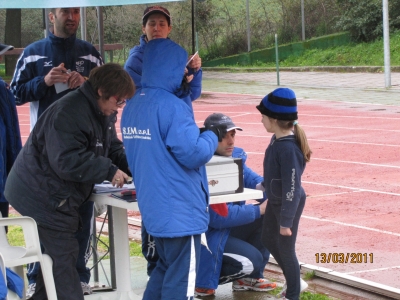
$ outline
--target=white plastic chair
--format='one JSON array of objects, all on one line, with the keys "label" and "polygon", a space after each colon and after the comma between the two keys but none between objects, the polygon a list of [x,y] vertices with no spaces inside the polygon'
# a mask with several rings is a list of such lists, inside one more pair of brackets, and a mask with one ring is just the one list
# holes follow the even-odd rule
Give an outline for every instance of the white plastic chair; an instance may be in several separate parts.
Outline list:
[{"label": "white plastic chair", "polygon": [[[36,222],[31,217],[20,217],[2,218],[0,213],[0,252],[3,257],[5,267],[14,268],[20,277],[24,278],[23,265],[35,262],[40,262],[48,299],[57,300],[57,296],[55,286],[52,269],[52,259],[47,254],[42,254],[41,250]],[[8,242],[4,227],[12,225],[22,226],[25,242],[25,247],[11,246]],[[25,300],[25,289],[23,293]]]}]

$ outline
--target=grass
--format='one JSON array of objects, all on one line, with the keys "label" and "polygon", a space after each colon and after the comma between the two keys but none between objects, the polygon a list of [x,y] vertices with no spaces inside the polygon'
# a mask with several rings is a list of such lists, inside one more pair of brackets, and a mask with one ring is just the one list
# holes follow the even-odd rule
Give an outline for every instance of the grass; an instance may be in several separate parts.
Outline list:
[{"label": "grass", "polygon": [[[23,231],[21,226],[12,226],[8,226],[8,232],[7,236],[9,243],[13,246],[25,246],[24,239]],[[102,235],[99,238],[98,246],[97,249],[101,258],[107,251],[107,245],[109,245],[109,240],[108,236]],[[130,256],[139,256],[143,257],[141,250],[141,243],[136,241],[130,241],[129,245],[130,249]],[[106,255],[103,259],[108,259],[110,255]],[[10,215],[10,217],[15,217],[18,215]]]},{"label": "grass", "polygon": [[[300,300],[331,300],[336,298],[329,297],[325,295],[321,294],[317,294],[307,291],[306,291],[300,294]],[[272,291],[266,292],[270,295],[276,296],[282,291],[282,287],[278,287]],[[306,277],[303,278],[306,279]]]},{"label": "grass", "polygon": [[306,272],[304,275],[303,279],[306,280],[310,280],[314,278],[316,274],[315,275],[315,271],[310,271],[312,272]]},{"label": "grass", "polygon": [[[284,67],[322,66],[384,66],[384,54],[383,39],[378,40],[370,43],[351,44],[346,46],[334,47],[323,50],[319,49],[313,49],[305,51],[301,56],[291,56],[284,60],[280,61],[279,66]],[[390,38],[390,58],[392,66],[400,66],[400,44],[400,31],[392,34]],[[276,66],[274,62],[268,63],[258,61],[250,66],[235,65],[234,67],[274,67]],[[227,64],[220,67],[227,67]]]}]

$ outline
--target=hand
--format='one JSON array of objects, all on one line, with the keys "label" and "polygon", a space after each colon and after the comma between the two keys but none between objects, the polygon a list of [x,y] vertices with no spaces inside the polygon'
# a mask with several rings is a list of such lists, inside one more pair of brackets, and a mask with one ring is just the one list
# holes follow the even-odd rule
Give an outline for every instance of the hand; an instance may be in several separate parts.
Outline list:
[{"label": "hand", "polygon": [[193,72],[197,72],[201,67],[201,59],[199,55],[198,54],[194,56],[192,55],[189,56],[188,59],[189,60],[193,57],[193,59],[189,62],[188,67],[192,68],[195,71]]},{"label": "hand", "polygon": [[48,74],[44,77],[45,85],[50,86],[54,85],[54,83],[67,83],[71,75],[64,66],[64,63],[62,63],[57,67],[52,68]]},{"label": "hand", "polygon": [[280,234],[284,236],[291,236],[292,234],[291,230],[290,228],[280,227]]},{"label": "hand", "polygon": [[227,132],[227,126],[225,124],[222,124],[214,126],[209,129],[210,130],[218,137],[218,142],[221,142],[222,140],[225,136]]},{"label": "hand", "polygon": [[85,82],[85,78],[78,73],[79,72],[74,71],[69,74],[71,75],[68,81],[68,84],[70,89],[74,89],[80,86]]},{"label": "hand", "polygon": [[260,211],[260,215],[264,215],[266,210],[266,207],[268,202],[266,199],[264,202],[259,205]]},{"label": "hand", "polygon": [[111,182],[113,186],[119,187],[120,189],[124,185],[125,181],[128,181],[129,176],[125,173],[122,171],[118,169],[113,178]]},{"label": "hand", "polygon": [[188,70],[189,69],[185,68],[185,72],[184,72],[186,77],[186,81],[189,83],[193,80],[194,76],[194,74],[190,75],[187,75],[188,71]]}]

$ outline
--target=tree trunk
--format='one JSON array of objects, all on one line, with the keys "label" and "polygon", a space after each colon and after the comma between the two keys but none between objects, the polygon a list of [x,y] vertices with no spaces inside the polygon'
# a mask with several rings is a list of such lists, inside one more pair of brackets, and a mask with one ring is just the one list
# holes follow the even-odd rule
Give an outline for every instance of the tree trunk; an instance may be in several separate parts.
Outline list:
[{"label": "tree trunk", "polygon": [[[6,44],[14,46],[16,48],[21,48],[21,9],[7,9],[6,12],[5,40]],[[5,66],[6,76],[12,76],[14,72],[17,60],[19,56],[17,55],[5,55]]]}]

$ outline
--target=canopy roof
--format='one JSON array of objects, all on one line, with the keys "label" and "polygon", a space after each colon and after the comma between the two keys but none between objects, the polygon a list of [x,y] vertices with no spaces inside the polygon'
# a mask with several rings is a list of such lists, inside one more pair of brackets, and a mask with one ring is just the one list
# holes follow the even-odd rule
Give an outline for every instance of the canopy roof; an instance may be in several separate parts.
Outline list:
[{"label": "canopy roof", "polygon": [[[0,0],[0,9],[4,9],[13,8],[15,9],[20,8],[49,8],[72,7],[80,7],[103,6],[113,6],[122,5],[139,4],[154,3],[158,3],[161,1],[153,0],[70,0],[66,1],[54,0]],[[171,2],[178,1],[180,0],[163,0],[160,2]]]}]

